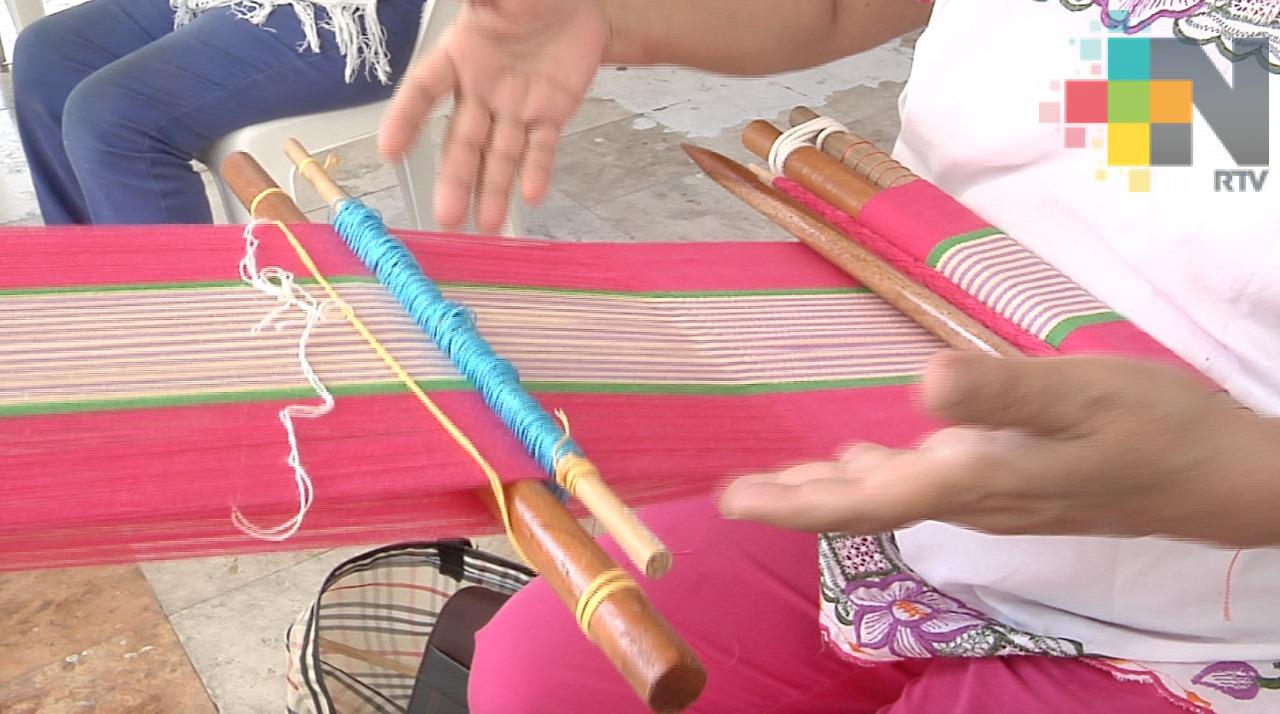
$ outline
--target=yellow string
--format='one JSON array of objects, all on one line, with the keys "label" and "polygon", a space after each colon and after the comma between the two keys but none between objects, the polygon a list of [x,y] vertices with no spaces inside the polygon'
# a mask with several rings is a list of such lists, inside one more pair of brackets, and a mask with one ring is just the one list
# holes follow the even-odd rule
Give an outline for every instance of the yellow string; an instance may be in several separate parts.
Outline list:
[{"label": "yellow string", "polygon": [[296,169],[299,175],[305,175],[305,169],[311,164],[315,164],[325,173],[329,173],[339,162],[337,155],[333,153],[329,153],[321,165],[313,156],[309,156],[298,164]]},{"label": "yellow string", "polygon": [[569,454],[557,460],[555,464],[555,475],[557,483],[571,495],[577,495],[577,485],[580,478],[599,478],[599,471],[590,461],[583,457],[572,454]]},{"label": "yellow string", "polygon": [[584,457],[574,454],[567,454],[561,457],[559,451],[567,444],[571,437],[571,430],[568,417],[563,410],[557,409],[554,414],[560,422],[564,433],[553,449],[553,459],[556,482],[571,495],[577,496],[576,489],[578,480],[583,477],[598,477],[599,473],[595,466]]},{"label": "yellow string", "polygon": [[637,584],[622,569],[614,568],[605,571],[596,577],[580,595],[575,611],[575,617],[582,631],[589,636],[589,629],[590,623],[596,611],[610,595],[622,590],[637,588]]},{"label": "yellow string", "polygon": [[249,210],[250,216],[256,219],[257,210],[262,200],[274,194],[288,195],[280,187],[272,186],[263,190],[254,197],[250,203]]},{"label": "yellow string", "polygon": [[275,225],[285,236],[306,268],[355,329],[368,343],[392,371],[431,413],[445,430],[472,459],[488,479],[496,501],[504,528],[516,552],[525,563],[531,565],[513,534],[508,508],[500,477],[471,441],[434,402],[371,332],[323,275],[299,240],[283,222],[274,221]]}]

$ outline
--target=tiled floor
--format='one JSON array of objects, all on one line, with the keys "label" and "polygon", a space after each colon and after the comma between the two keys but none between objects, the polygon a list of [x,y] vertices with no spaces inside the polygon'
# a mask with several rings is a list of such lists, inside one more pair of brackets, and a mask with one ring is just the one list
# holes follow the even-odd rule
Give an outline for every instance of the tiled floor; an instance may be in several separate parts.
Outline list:
[{"label": "tiled floor", "polygon": [[[0,712],[162,712],[251,714],[282,711],[283,634],[332,566],[355,551],[338,550],[148,564],[144,566],[0,575]],[[554,188],[546,204],[528,212],[528,233],[566,240],[628,240],[783,239],[780,231],[702,177],[678,147],[689,140],[725,152],[742,161],[754,160],[737,142],[738,131],[750,120],[764,116],[781,122],[792,105],[804,103],[847,122],[853,129],[885,145],[897,132],[896,99],[909,69],[912,44],[909,40],[816,70],[765,79],[727,79],[673,69],[604,71],[563,141]],[[0,74],[0,224],[40,222],[13,121],[9,75]],[[380,163],[367,140],[343,149],[337,179],[383,212],[393,226],[405,222],[393,171]],[[299,196],[305,208],[319,207],[315,197]]]}]

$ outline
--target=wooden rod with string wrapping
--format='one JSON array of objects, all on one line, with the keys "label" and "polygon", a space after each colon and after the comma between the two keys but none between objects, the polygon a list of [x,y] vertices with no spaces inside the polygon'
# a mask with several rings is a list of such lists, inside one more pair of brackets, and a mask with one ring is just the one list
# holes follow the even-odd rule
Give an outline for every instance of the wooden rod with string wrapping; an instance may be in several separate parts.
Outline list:
[{"label": "wooden rod with string wrapping", "polygon": [[[781,169],[785,176],[799,183],[820,198],[852,216],[856,216],[868,200],[877,194],[882,189],[863,177],[853,173],[837,160],[811,146],[803,146],[790,153]],[[761,158],[767,159],[774,144],[781,135],[781,131],[767,121],[755,120],[748,124],[742,135],[742,142],[747,149]]]},{"label": "wooden rod with string wrapping", "polygon": [[[1006,357],[1021,356],[1021,352],[976,320],[918,283],[905,276],[873,253],[852,241],[821,218],[815,216],[793,199],[760,180],[747,168],[715,152],[685,144],[684,150],[704,172],[728,191],[758,211],[932,333],[953,347],[977,350]],[[845,181],[838,174],[829,184],[836,187]],[[810,151],[825,160],[835,161],[809,147]]]},{"label": "wooden rod with string wrapping", "polygon": [[[821,150],[842,163],[856,174],[865,178],[881,188],[891,188],[916,181],[919,177],[870,141],[851,132],[833,132],[822,144]],[[789,113],[789,123],[794,127],[818,118],[819,114],[804,106],[797,106]]]},{"label": "wooden rod with string wrapping", "polygon": [[[567,481],[562,485],[583,504],[600,525],[617,543],[639,569],[651,578],[662,577],[670,568],[673,560],[670,552],[624,502],[612,490],[589,461],[580,459],[582,465],[571,482]],[[349,198],[348,194],[334,182],[317,160],[294,138],[285,143],[285,153],[297,167],[300,174],[310,182],[328,205],[335,208],[342,201]]]},{"label": "wooden rod with string wrapping", "polygon": [[221,164],[220,173],[225,182],[252,217],[278,221],[288,224],[299,224],[310,222],[289,195],[280,188],[258,162],[244,152],[232,152]]},{"label": "wooden rod with string wrapping", "polygon": [[[705,670],[692,650],[653,607],[642,591],[635,587],[614,591],[600,603],[586,631],[645,704],[654,712],[680,712],[689,706],[700,694],[706,682]],[[511,536],[534,567],[570,609],[578,607],[580,598],[601,575],[620,568],[537,478],[509,483],[503,489],[512,528]],[[220,169],[223,177],[246,207],[265,194],[268,198],[259,199],[255,218],[303,223],[308,222],[286,194],[274,192],[275,184],[251,156],[238,151],[227,158]],[[498,509],[491,490],[481,489],[476,492],[496,513]],[[548,653],[548,665],[554,666],[556,653]],[[329,184],[340,190],[325,174]]]}]

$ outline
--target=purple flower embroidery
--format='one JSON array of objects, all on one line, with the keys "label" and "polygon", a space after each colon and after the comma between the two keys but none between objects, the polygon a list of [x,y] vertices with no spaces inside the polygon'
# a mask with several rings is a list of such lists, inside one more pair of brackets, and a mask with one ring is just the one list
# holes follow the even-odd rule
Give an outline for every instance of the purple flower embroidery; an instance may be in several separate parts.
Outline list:
[{"label": "purple flower embroidery", "polygon": [[1263,677],[1255,667],[1245,662],[1231,661],[1211,664],[1192,677],[1192,683],[1218,690],[1237,700],[1250,700],[1256,697],[1261,689],[1280,689],[1280,678]]},{"label": "purple flower embroidery", "polygon": [[1205,0],[1097,0],[1097,4],[1101,7],[1103,21],[1107,26],[1120,27],[1131,33],[1139,31],[1162,17],[1184,17],[1195,13],[1205,4]]},{"label": "purple flower embroidery", "polygon": [[1249,700],[1255,698],[1260,690],[1259,682],[1260,674],[1253,666],[1243,662],[1218,662],[1210,665],[1199,672],[1191,680],[1193,684],[1206,686],[1222,692],[1238,700]]},{"label": "purple flower embroidery", "polygon": [[986,625],[980,613],[970,610],[957,601],[925,586],[907,576],[896,575],[877,582],[859,584],[851,582],[846,588],[846,594],[854,611],[854,635],[858,646],[870,649],[888,648],[889,652],[899,657],[922,658],[935,655],[937,643],[952,641],[965,632]]}]

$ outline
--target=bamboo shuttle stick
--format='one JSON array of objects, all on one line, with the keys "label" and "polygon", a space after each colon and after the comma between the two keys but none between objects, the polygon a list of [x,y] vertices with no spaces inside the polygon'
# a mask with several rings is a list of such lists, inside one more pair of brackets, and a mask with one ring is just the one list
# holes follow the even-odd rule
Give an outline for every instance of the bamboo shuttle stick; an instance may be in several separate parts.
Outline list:
[{"label": "bamboo shuttle stick", "polygon": [[[659,578],[667,573],[672,565],[672,554],[625,503],[610,488],[593,465],[584,459],[577,470],[570,491],[587,509],[639,569],[651,578]],[[335,183],[315,158],[295,139],[289,139],[285,145],[285,152],[304,177],[313,184],[323,199],[332,207],[348,197],[347,193]]]},{"label": "bamboo shuttle stick", "polygon": [[[652,712],[683,712],[700,694],[706,682],[706,673],[694,652],[651,605],[641,589],[631,588],[613,592],[599,607],[589,624],[589,635]],[[571,610],[576,607],[582,594],[599,575],[619,567],[538,479],[528,479],[504,485],[503,493],[511,520],[513,538],[533,566]],[[274,184],[249,155],[237,152],[224,161],[223,174],[242,201],[250,200]],[[260,203],[260,218],[280,221],[301,212],[277,201],[269,205],[265,200]],[[343,198],[346,194],[330,179],[321,191],[327,200]],[[482,488],[476,494],[496,511],[493,492]]]},{"label": "bamboo shuttle stick", "polygon": [[[953,347],[978,350],[1007,357],[1022,356],[1018,350],[965,313],[905,276],[874,254],[858,245],[821,219],[812,215],[797,202],[756,178],[749,169],[715,152],[686,144],[683,148],[700,168],[724,188],[803,242],[816,252],[860,282],[929,331]],[[815,151],[824,159],[830,159]]]}]

